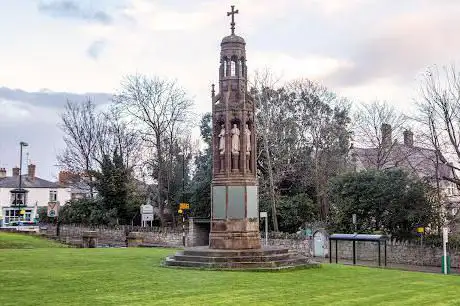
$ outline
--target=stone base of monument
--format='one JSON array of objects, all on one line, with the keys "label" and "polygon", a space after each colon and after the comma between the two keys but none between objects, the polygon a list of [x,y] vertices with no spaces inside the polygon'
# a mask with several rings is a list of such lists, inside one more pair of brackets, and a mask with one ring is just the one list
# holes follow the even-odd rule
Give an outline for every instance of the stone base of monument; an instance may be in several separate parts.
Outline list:
[{"label": "stone base of monument", "polygon": [[163,261],[163,266],[174,267],[219,270],[239,270],[262,271],[283,270],[287,269],[304,268],[319,267],[319,264],[312,261],[308,257],[289,251],[289,249],[280,247],[264,247],[259,249],[237,250],[233,250],[211,249],[207,246],[199,247],[186,248],[182,251],[177,252],[176,254],[168,257]]}]

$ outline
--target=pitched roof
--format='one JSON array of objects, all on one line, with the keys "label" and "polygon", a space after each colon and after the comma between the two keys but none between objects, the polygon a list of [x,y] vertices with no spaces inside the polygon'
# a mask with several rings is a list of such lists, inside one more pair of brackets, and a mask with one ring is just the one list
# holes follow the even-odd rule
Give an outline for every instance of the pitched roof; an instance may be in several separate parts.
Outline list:
[{"label": "pitched roof", "polygon": [[351,153],[356,155],[363,168],[368,169],[372,169],[379,168],[383,169],[394,168],[401,168],[409,171],[415,174],[421,178],[425,178],[436,179],[436,161],[439,157],[438,170],[437,176],[440,178],[446,177],[453,178],[454,174],[452,168],[441,162],[442,156],[437,156],[436,151],[430,149],[414,146],[410,146],[402,144],[396,144],[386,150],[375,148],[354,148]]},{"label": "pitched roof", "polygon": [[[30,179],[27,175],[22,175],[22,188],[61,188],[61,186],[57,183],[49,181],[36,177],[34,179]],[[14,177],[10,177],[0,178],[0,188],[17,188],[19,185],[19,176],[12,176]]]}]

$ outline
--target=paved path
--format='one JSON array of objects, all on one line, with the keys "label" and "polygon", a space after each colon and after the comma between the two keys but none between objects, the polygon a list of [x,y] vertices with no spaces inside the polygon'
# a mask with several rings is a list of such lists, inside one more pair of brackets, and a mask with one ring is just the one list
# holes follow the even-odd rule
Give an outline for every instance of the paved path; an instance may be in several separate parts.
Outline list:
[{"label": "paved path", "polygon": [[[413,271],[431,273],[436,273],[441,274],[441,267],[429,266],[423,266],[403,264],[387,263],[386,267],[383,266],[383,259],[381,268],[392,269],[396,269],[400,270]],[[357,262],[357,266],[362,266],[379,268],[378,263],[371,261],[366,261],[360,260]],[[329,258],[314,257],[314,260],[323,264],[329,264]],[[460,275],[460,271],[459,267],[455,267],[451,266],[450,274],[455,274]],[[339,259],[338,264],[353,265],[351,260]],[[333,258],[333,264],[335,264],[335,258]]]}]

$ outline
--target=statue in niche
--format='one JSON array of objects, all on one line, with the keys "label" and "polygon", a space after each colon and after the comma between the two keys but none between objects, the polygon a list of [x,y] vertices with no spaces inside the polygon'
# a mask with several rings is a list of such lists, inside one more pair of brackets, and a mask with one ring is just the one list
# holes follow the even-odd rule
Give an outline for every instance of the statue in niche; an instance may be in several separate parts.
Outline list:
[{"label": "statue in niche", "polygon": [[231,141],[232,146],[231,150],[232,154],[239,154],[240,148],[240,142],[239,138],[240,134],[240,130],[238,129],[237,124],[234,124],[232,130],[231,129],[232,139],[232,143]]},{"label": "statue in niche", "polygon": [[225,126],[223,123],[221,126],[221,130],[219,136],[218,134],[219,140],[219,150],[221,155],[223,155],[225,152],[225,136],[226,132],[225,130]]},{"label": "statue in niche", "polygon": [[250,132],[249,127],[247,123],[245,126],[246,148],[246,155],[249,155],[251,151],[251,130]]}]

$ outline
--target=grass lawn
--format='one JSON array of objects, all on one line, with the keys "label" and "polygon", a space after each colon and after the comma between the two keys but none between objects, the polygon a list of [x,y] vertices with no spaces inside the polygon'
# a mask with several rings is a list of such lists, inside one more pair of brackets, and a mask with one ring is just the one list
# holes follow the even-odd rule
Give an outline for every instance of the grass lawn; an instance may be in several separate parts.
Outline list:
[{"label": "grass lawn", "polygon": [[9,233],[5,232],[0,232],[0,252],[2,252],[1,249],[24,249],[43,248],[47,248],[66,247],[66,245],[61,244],[57,242],[46,240],[35,236],[31,236],[24,234]]},{"label": "grass lawn", "polygon": [[0,305],[182,305],[379,305],[460,305],[460,277],[370,268],[335,265],[325,265],[321,268],[281,272],[234,272],[173,269],[159,267],[162,258],[175,251],[171,249],[147,249],[143,248],[113,249],[36,248],[38,249],[0,249]]}]

